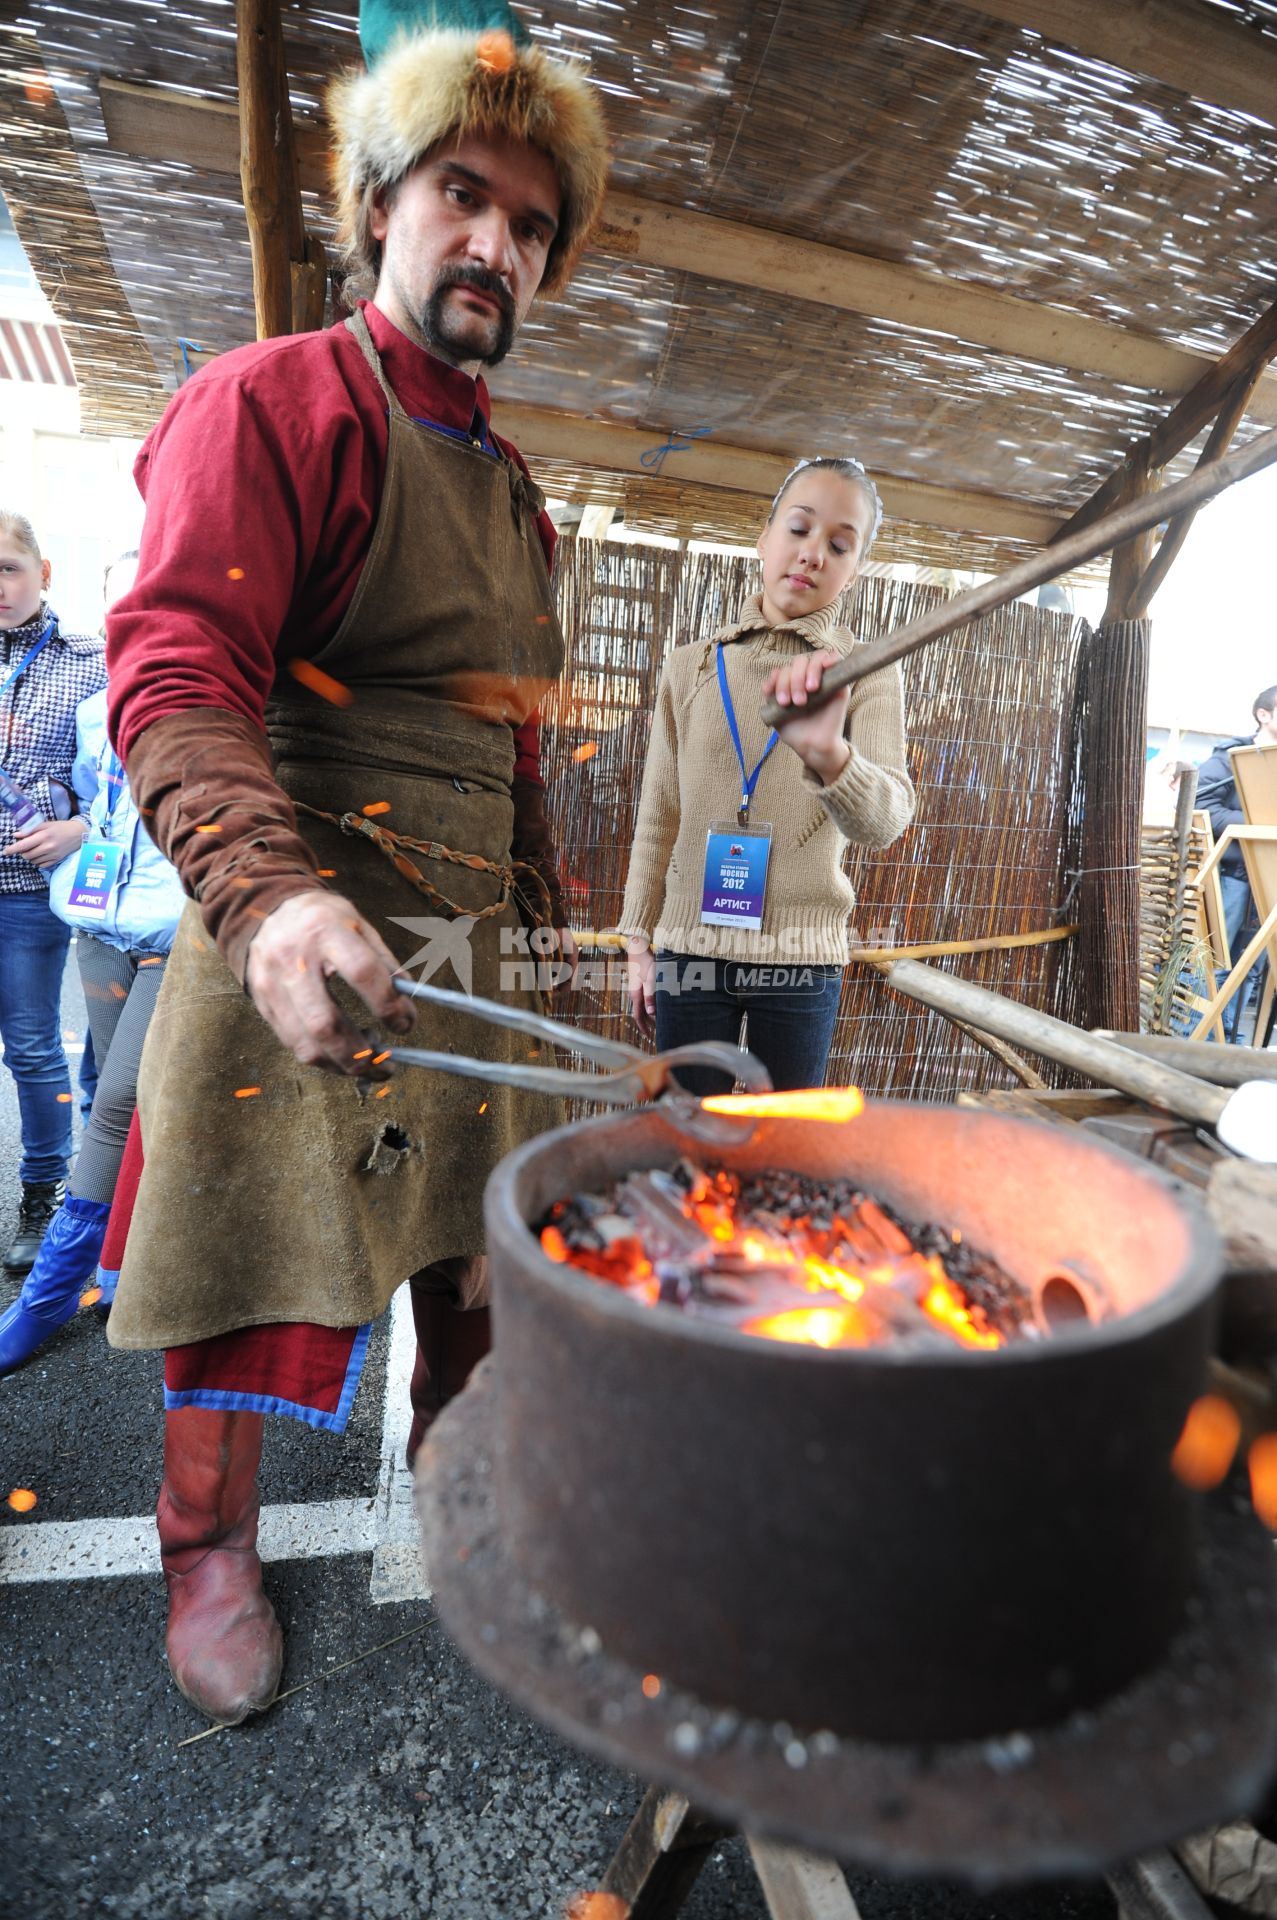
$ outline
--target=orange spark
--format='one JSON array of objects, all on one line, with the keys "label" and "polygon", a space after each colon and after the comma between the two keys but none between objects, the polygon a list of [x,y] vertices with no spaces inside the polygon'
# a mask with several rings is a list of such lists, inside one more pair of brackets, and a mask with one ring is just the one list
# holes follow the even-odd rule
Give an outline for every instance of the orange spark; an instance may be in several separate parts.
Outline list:
[{"label": "orange spark", "polygon": [[478,1110],[479,1115],[483,1114],[488,1110],[489,1102],[485,1100]]},{"label": "orange spark", "polygon": [[391,1058],[392,1049],[387,1049],[373,1057],[372,1065],[380,1065]]},{"label": "orange spark", "polygon": [[288,670],[293,678],[326,701],[340,707],[348,706],[354,701],[354,695],[348,687],[310,662],[300,657],[289,661]]},{"label": "orange spark", "polygon": [[356,1052],[351,1056],[356,1061],[372,1057],[372,1047],[366,1047]]},{"label": "orange spark", "polygon": [[573,750],[572,757],[573,761],[579,763],[587,761],[596,755],[598,751],[598,742],[590,741],[582,743]]},{"label": "orange spark", "polygon": [[336,877],[336,869],[318,869],[318,877]]},{"label": "orange spark", "polygon": [[259,1095],[262,1090],[259,1086],[241,1088],[236,1090],[233,1096],[237,1099],[245,1099]]},{"label": "orange spark", "polygon": [[508,73],[515,65],[516,55],[513,39],[507,31],[500,29],[491,29],[481,34],[476,42],[475,55],[476,64],[484,71],[496,75]]},{"label": "orange spark", "polygon": [[79,1307],[88,1308],[98,1303],[102,1297],[102,1288],[96,1285],[87,1289],[79,1298]]},{"label": "orange spark", "polygon": [[220,824],[201,824],[196,826],[195,831],[199,833],[208,834],[214,834],[219,833],[223,830]]},{"label": "orange spark", "polygon": [[617,1894],[602,1890],[579,1891],[571,1896],[565,1909],[564,1920],[630,1920],[632,1910],[630,1904]]},{"label": "orange spark", "polygon": [[70,1103],[72,1099],[71,1092],[61,1092],[57,1094],[56,1098],[59,1103]]},{"label": "orange spark", "polygon": [[243,568],[239,567],[232,567],[227,570],[226,577],[233,581],[237,581],[242,580],[245,576],[245,572]]},{"label": "orange spark", "polygon": [[361,810],[365,817],[374,817],[389,812],[392,804],[383,800],[365,805]]},{"label": "orange spark", "polygon": [[662,1684],[660,1678],[653,1674],[647,1674],[642,1678],[641,1686],[644,1696],[649,1699],[654,1699],[658,1697],[662,1689]]},{"label": "orange spark", "polygon": [[37,1496],[32,1490],[25,1488],[14,1488],[7,1497],[7,1503],[12,1510],[22,1513],[31,1511],[37,1505]]},{"label": "orange spark", "polygon": [[1236,1452],[1241,1430],[1240,1417],[1230,1402],[1216,1394],[1198,1397],[1189,1409],[1183,1429],[1170,1457],[1171,1470],[1183,1484],[1197,1491],[1206,1491],[1220,1484],[1228,1473]]},{"label": "orange spark", "polygon": [[375,1097],[379,1099],[387,1097],[392,1090],[390,1085],[387,1084],[380,1087],[376,1090]]},{"label": "orange spark", "polygon": [[1267,1433],[1258,1437],[1251,1445],[1248,1455],[1248,1467],[1253,1505],[1261,1522],[1271,1530],[1277,1531],[1277,1434]]}]

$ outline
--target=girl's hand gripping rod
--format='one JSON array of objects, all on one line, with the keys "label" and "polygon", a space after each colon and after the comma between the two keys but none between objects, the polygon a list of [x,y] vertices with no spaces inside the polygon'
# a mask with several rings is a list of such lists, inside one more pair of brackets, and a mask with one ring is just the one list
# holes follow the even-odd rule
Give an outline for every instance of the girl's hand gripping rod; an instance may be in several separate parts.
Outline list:
[{"label": "girl's hand gripping rod", "polygon": [[741,1122],[706,1113],[696,1097],[678,1090],[672,1071],[681,1065],[713,1067],[743,1084],[747,1092],[767,1093],[772,1085],[768,1070],[754,1054],[719,1041],[696,1043],[653,1054],[493,1000],[396,976],[392,984],[399,993],[552,1043],[610,1070],[595,1074],[549,1066],[482,1060],[445,1052],[399,1047],[389,1049],[389,1060],[396,1065],[424,1067],[530,1091],[581,1098],[619,1107],[658,1102],[678,1129],[714,1144],[741,1138]]}]

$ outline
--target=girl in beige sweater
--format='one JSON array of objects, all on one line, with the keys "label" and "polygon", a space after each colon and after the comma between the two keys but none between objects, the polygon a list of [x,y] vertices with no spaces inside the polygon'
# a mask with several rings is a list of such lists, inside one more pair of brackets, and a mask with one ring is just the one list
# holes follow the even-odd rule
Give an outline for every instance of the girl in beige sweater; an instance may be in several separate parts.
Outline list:
[{"label": "girl in beige sweater", "polygon": [[[821,1085],[837,1016],[854,894],[842,864],[845,841],[885,848],[913,817],[914,793],[906,768],[901,678],[894,664],[872,674],[812,712],[807,707],[826,670],[859,643],[838,619],[838,601],[859,573],[882,514],[876,488],[857,461],[831,458],[803,461],[783,482],[758,542],[763,584],[736,621],[703,643],[677,647],[664,664],[650,738],[620,926],[627,939],[630,1001],[637,1025],[663,1048],[706,1039],[737,1040],[742,1012],[749,1015],[748,1041],[781,1088]],[[727,1090],[725,1075],[686,1069],[679,1078],[697,1095]],[[769,694],[791,712],[770,735],[759,714]]]}]

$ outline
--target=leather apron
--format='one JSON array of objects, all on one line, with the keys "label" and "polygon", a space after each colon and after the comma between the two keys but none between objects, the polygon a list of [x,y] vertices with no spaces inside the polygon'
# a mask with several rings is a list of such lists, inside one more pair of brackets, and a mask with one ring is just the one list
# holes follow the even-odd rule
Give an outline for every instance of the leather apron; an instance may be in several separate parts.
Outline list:
[{"label": "leather apron", "polygon": [[[542,496],[513,463],[409,420],[387,382],[361,313],[347,321],[390,408],[387,466],[372,544],[353,599],[336,634],[312,659],[354,696],[346,707],[329,704],[287,679],[277,682],[265,716],[279,783],[299,809],[299,826],[334,890],[353,902],[413,975],[538,1010],[538,994],[518,960],[519,908],[499,875],[417,851],[407,856],[434,893],[426,899],[374,843],[335,824],[345,814],[408,837],[510,867],[514,735],[562,671],[563,647],[536,519]],[[196,907],[185,909],[145,1047],[138,1092],[146,1161],[109,1328],[112,1345],[134,1348],[184,1344],[242,1327],[286,1320],[352,1327],[381,1313],[399,1283],[434,1261],[483,1251],[482,1198],[488,1172],[514,1147],[562,1119],[558,1101],[424,1069],[401,1069],[382,1091],[298,1063],[274,1036],[206,935]],[[530,1038],[420,1004],[408,1045],[503,1061],[549,1058]],[[336,996],[365,1031],[371,1016],[341,982]]]}]

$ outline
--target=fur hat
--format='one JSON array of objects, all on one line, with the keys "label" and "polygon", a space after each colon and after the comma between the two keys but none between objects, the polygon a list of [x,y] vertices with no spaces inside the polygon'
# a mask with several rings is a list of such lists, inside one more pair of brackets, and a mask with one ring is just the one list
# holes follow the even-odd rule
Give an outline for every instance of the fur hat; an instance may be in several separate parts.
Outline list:
[{"label": "fur hat", "polygon": [[556,168],[562,191],[560,223],[549,253],[542,289],[553,292],[564,287],[600,210],[608,172],[606,130],[596,94],[580,67],[552,58],[533,45],[501,0],[453,0],[447,5],[418,0],[362,0],[359,24],[369,70],[348,72],[331,86],[327,103],[334,132],[335,184],[343,239],[358,253],[369,188],[391,186],[404,177],[427,151],[449,135],[496,134],[541,148]]}]

